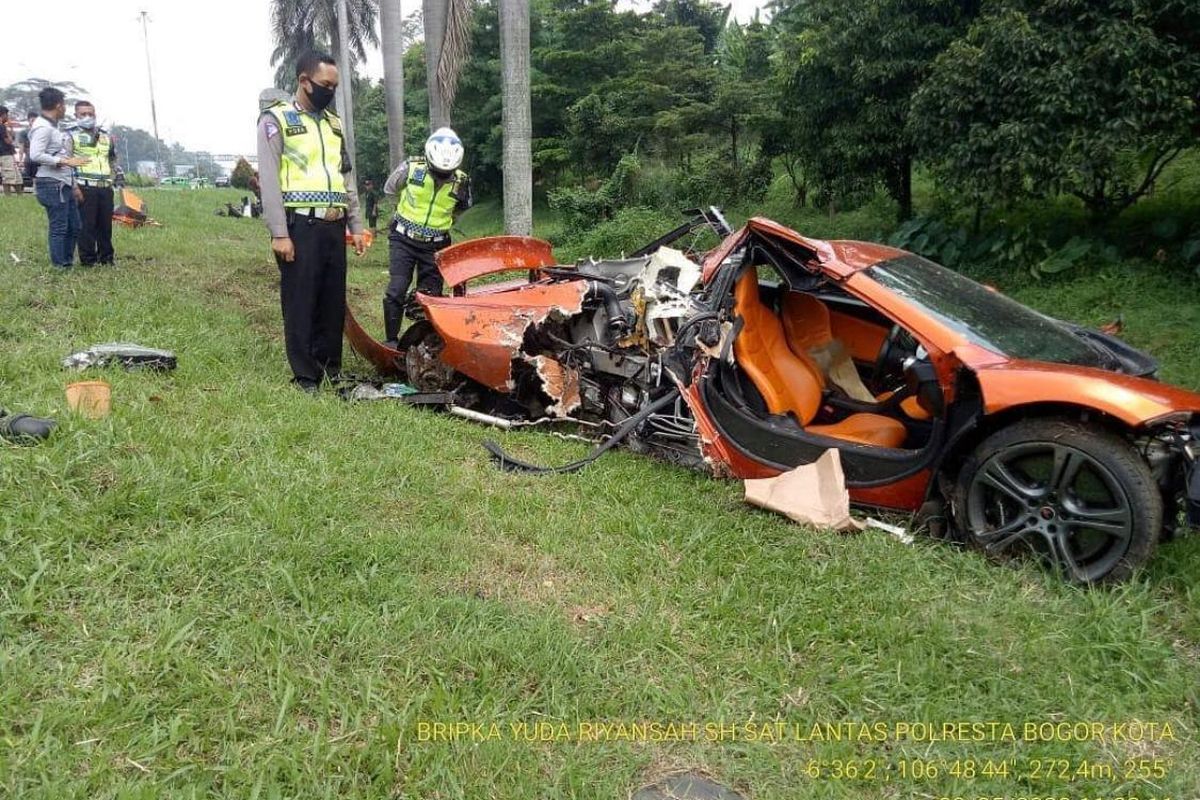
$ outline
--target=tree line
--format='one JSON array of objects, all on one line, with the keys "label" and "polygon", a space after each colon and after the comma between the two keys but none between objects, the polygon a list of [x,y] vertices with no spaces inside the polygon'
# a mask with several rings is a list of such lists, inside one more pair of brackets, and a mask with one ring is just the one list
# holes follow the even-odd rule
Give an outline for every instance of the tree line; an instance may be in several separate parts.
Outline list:
[{"label": "tree line", "polygon": [[[981,208],[1049,195],[1073,195],[1098,220],[1111,218],[1151,191],[1166,165],[1195,143],[1200,126],[1200,2],[1181,0],[781,0],[768,7],[770,21],[731,22],[726,8],[710,0],[659,0],[647,11],[619,10],[610,0],[532,0],[529,15],[532,179],[540,194],[581,219],[603,218],[633,199],[659,204],[746,201],[761,195],[776,170],[789,175],[797,203],[847,207],[882,189],[894,199],[901,219],[912,215],[912,175],[918,164],[963,201]],[[499,0],[470,0],[469,45],[448,114],[467,147],[470,166],[480,194],[498,193],[504,176]],[[359,171],[377,177],[387,172],[386,84],[356,84]],[[403,55],[404,119],[409,143],[420,143],[429,128],[430,110],[426,44],[414,41]]]}]

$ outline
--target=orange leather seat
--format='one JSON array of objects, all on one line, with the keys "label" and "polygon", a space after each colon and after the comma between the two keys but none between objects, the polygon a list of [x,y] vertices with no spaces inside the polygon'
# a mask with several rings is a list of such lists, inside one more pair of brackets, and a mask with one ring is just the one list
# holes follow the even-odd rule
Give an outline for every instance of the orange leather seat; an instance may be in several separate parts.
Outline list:
[{"label": "orange leather seat", "polygon": [[750,266],[739,278],[735,287],[735,313],[743,319],[743,327],[734,342],[734,351],[738,364],[747,374],[763,397],[771,414],[793,414],[807,432],[869,445],[892,448],[901,447],[907,434],[904,425],[897,420],[885,416],[865,413],[854,414],[839,422],[827,425],[810,425],[820,407],[824,381],[815,364],[795,354],[788,345],[781,320],[759,297],[757,270]]},{"label": "orange leather seat", "polygon": [[824,347],[831,343],[834,339],[829,309],[821,300],[810,294],[790,290],[783,297],[781,307],[781,316],[784,329],[789,345],[797,354],[802,355],[813,349]]},{"label": "orange leather seat", "polygon": [[[830,312],[826,304],[812,294],[790,291],[784,294],[781,305],[781,316],[784,330],[789,347],[800,357],[811,360],[807,355],[809,351],[828,346],[834,339]],[[929,420],[933,416],[920,405],[915,397],[909,397],[900,402],[900,408],[910,418],[916,420]],[[875,397],[876,402],[883,402],[893,394],[889,391]],[[824,374],[820,375],[824,386]]]}]

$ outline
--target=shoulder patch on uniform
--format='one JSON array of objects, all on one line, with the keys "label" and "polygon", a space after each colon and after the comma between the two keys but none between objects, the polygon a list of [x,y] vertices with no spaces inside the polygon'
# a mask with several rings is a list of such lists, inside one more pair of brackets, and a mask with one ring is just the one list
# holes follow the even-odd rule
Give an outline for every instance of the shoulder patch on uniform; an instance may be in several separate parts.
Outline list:
[{"label": "shoulder patch on uniform", "polygon": [[308,131],[299,112],[293,108],[287,108],[282,111],[285,125],[284,131],[285,135],[290,136],[302,135]]},{"label": "shoulder patch on uniform", "polygon": [[273,119],[268,119],[263,122],[264,131],[268,139],[273,138],[279,134],[279,128]]}]

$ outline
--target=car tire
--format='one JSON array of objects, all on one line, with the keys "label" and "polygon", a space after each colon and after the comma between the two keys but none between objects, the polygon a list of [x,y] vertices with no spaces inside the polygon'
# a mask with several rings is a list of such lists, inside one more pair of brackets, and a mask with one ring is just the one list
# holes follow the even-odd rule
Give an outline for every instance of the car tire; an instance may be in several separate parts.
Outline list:
[{"label": "car tire", "polygon": [[1060,418],[1037,418],[1018,421],[995,432],[982,441],[962,465],[954,485],[953,516],[961,538],[994,557],[1032,550],[1047,558],[1070,582],[1082,584],[1115,583],[1128,579],[1136,569],[1148,561],[1159,538],[1163,520],[1163,501],[1147,464],[1124,438],[1101,426]]}]

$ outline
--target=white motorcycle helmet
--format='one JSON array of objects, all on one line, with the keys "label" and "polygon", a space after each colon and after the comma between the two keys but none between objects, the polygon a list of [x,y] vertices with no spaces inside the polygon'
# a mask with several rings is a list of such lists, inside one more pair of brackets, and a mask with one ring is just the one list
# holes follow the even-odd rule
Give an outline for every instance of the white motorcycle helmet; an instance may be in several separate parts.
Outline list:
[{"label": "white motorcycle helmet", "polygon": [[442,127],[435,131],[426,141],[424,149],[427,161],[433,169],[443,172],[451,172],[455,170],[462,164],[464,152],[461,141],[456,133],[450,127]]}]

